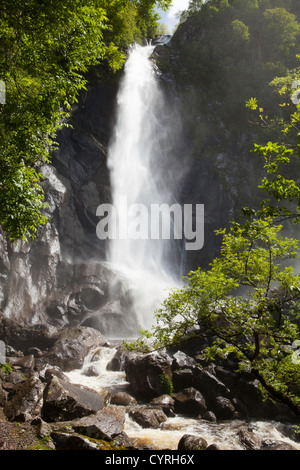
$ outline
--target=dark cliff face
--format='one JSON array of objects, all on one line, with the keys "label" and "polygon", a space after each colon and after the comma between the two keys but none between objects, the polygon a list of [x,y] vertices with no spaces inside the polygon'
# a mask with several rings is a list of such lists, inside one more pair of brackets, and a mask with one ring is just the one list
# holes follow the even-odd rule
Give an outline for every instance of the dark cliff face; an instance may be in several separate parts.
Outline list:
[{"label": "dark cliff face", "polygon": [[59,148],[53,155],[51,164],[40,168],[45,178],[42,183],[49,208],[47,225],[40,229],[40,234],[34,242],[11,245],[2,232],[0,236],[1,248],[1,284],[0,309],[4,315],[25,324],[38,323],[43,324],[51,332],[69,325],[79,325],[92,326],[109,335],[127,335],[136,329],[137,320],[131,306],[131,302],[126,279],[106,264],[107,246],[96,237],[96,210],[99,204],[110,201],[110,182],[106,162],[108,145],[113,125],[117,84],[89,86],[87,91],[80,96],[78,105],[74,111],[70,123],[72,127],[65,128],[57,137]]},{"label": "dark cliff face", "polygon": [[[51,331],[65,326],[81,324],[97,328],[104,334],[128,335],[136,329],[136,318],[131,306],[130,292],[125,279],[107,264],[107,245],[98,239],[96,233],[97,218],[96,209],[102,202],[110,202],[110,183],[107,165],[107,149],[114,125],[118,84],[114,81],[103,85],[94,83],[81,95],[71,120],[72,128],[66,128],[58,134],[59,149],[53,156],[51,165],[42,169],[45,177],[43,184],[49,206],[49,222],[36,241],[27,245],[11,246],[2,233],[0,242],[2,246],[0,268],[1,284],[0,309],[3,314],[24,323],[44,323]],[[189,70],[180,70],[187,78],[185,82],[178,82],[174,69],[180,67],[178,48],[182,43],[202,37],[200,31],[186,27],[179,30],[171,41],[156,48],[153,57],[160,69],[160,80],[165,92],[165,115],[161,117],[166,130],[166,159],[161,162],[162,175],[158,179],[169,191],[172,201],[184,204],[205,204],[204,247],[198,251],[182,251],[176,269],[184,274],[200,265],[206,266],[218,252],[220,242],[213,231],[224,227],[240,209],[242,202],[251,199],[256,189],[257,181],[254,162],[249,156],[250,138],[244,131],[236,132],[231,121],[230,125],[218,115],[219,103],[211,102],[199,108],[199,97],[189,79]]]},{"label": "dark cliff face", "polygon": [[114,123],[117,86],[116,82],[109,85],[91,86],[81,95],[78,105],[72,115],[71,123],[72,127],[63,130],[58,136],[59,150],[54,153],[52,163],[57,173],[67,181],[69,186],[69,196],[68,203],[59,207],[56,216],[56,224],[59,228],[59,234],[63,255],[75,260],[101,260],[106,260],[106,246],[96,237],[96,227],[98,220],[96,216],[96,210],[99,204],[110,201],[110,183],[109,172],[107,168],[107,150]]},{"label": "dark cliff face", "polygon": [[[236,112],[236,103],[230,108],[226,108],[228,103],[217,98],[217,79],[215,72],[208,73],[203,79],[201,71],[195,78],[193,71],[201,69],[203,64],[197,63],[198,56],[193,57],[193,50],[208,49],[207,38],[208,32],[195,18],[191,18],[180,25],[169,43],[156,46],[153,57],[160,71],[161,83],[171,107],[175,104],[176,112],[181,122],[181,141],[174,154],[176,162],[174,169],[182,175],[176,196],[182,204],[205,204],[204,247],[199,251],[185,252],[184,272],[195,269],[199,266],[206,267],[219,252],[220,240],[215,234],[215,230],[227,227],[231,219],[241,219],[243,206],[258,207],[261,196],[258,186],[263,173],[262,162],[251,152],[260,130],[249,125],[244,101]],[[232,89],[228,89],[228,94],[234,93],[235,84],[232,82]]]}]

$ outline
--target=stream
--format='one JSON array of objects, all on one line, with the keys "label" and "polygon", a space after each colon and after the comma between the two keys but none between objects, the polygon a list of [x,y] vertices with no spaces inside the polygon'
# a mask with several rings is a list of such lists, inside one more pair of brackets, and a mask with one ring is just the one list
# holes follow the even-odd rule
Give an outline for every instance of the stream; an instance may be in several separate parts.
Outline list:
[{"label": "stream", "polygon": [[[176,450],[180,439],[185,433],[201,437],[207,441],[209,445],[216,444],[220,450],[245,450],[239,439],[239,433],[245,431],[253,431],[262,442],[279,441],[291,445],[296,449],[300,451],[300,444],[285,436],[280,429],[283,424],[273,421],[266,421],[254,420],[248,421],[236,420],[214,423],[204,420],[187,418],[180,415],[168,418],[166,422],[162,423],[159,429],[143,428],[129,417],[126,412],[124,431],[137,444],[147,445],[156,450]],[[72,383],[83,385],[99,392],[106,399],[108,404],[110,395],[117,391],[125,391],[129,389],[129,384],[123,371],[113,371],[107,370],[107,365],[118,350],[114,347],[102,347],[94,350],[87,356],[81,369],[74,370],[66,374]],[[87,375],[91,367],[95,375],[91,376]]]}]

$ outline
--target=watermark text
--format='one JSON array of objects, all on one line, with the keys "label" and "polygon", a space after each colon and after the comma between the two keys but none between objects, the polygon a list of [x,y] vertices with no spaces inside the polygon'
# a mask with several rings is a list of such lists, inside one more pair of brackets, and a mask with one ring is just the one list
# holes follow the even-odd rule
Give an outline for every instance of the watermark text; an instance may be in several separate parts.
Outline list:
[{"label": "watermark text", "polygon": [[174,204],[170,206],[167,204],[151,204],[149,208],[143,204],[133,204],[128,207],[126,195],[117,200],[117,205],[108,204],[102,204],[97,207],[96,215],[102,219],[97,223],[96,232],[99,239],[124,240],[130,239],[133,240],[159,240],[157,239],[172,240],[185,239],[185,250],[200,250],[204,244],[204,204],[184,204],[183,206],[179,204]]}]

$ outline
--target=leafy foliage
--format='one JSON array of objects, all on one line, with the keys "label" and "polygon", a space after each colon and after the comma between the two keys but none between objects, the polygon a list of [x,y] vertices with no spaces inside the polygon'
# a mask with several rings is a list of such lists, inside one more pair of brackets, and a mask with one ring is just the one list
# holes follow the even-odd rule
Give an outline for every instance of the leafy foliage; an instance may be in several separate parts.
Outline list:
[{"label": "leafy foliage", "polygon": [[[253,121],[257,126],[262,126],[270,130],[274,139],[267,142],[267,144],[254,144],[253,152],[264,159],[264,166],[266,173],[261,182],[260,187],[269,197],[263,199],[260,210],[255,212],[257,217],[271,216],[282,221],[290,218],[295,223],[299,222],[300,212],[300,192],[299,179],[294,176],[298,174],[299,168],[300,144],[299,138],[300,124],[300,102],[298,99],[298,90],[294,91],[294,83],[298,84],[297,79],[300,75],[300,70],[297,68],[288,73],[286,77],[277,78],[273,80],[272,84],[276,89],[282,101],[280,105],[281,111],[272,118],[264,114],[264,109],[259,107],[257,98],[251,98],[246,105],[254,114]],[[253,214],[253,210],[246,208],[243,210],[249,215]]]},{"label": "leafy foliage", "polygon": [[1,32],[0,55],[0,79],[6,83],[6,104],[0,105],[0,148],[1,156],[0,179],[0,223],[13,240],[21,238],[27,239],[35,235],[38,226],[46,222],[44,196],[40,186],[41,174],[39,168],[40,164],[48,163],[50,151],[55,145],[55,133],[64,125],[81,89],[86,87],[86,75],[90,67],[100,63],[108,63],[112,71],[118,70],[125,61],[125,48],[135,40],[139,41],[146,35],[154,35],[157,27],[157,15],[154,9],[157,3],[163,9],[169,5],[170,0],[61,0],[43,0],[13,1],[3,0],[1,4],[0,28]]},{"label": "leafy foliage", "polygon": [[[279,236],[281,227],[272,223],[272,219],[262,220],[258,219],[244,226],[233,222],[229,231],[221,230],[222,240],[221,255],[211,263],[210,269],[206,270],[199,268],[188,275],[186,287],[174,290],[164,302],[156,314],[156,321],[152,332],[153,348],[159,348],[179,344],[189,337],[210,338],[211,344],[206,350],[206,355],[211,359],[225,356],[230,353],[235,355],[239,363],[239,369],[252,371],[259,380],[265,393],[288,404],[296,413],[300,415],[300,373],[299,366],[293,359],[293,344],[299,337],[300,275],[295,274],[292,265],[282,268],[281,263],[297,256],[298,250],[297,242],[292,239]],[[142,346],[143,342],[139,339],[138,346]],[[149,331],[145,343],[149,342]]]},{"label": "leafy foliage", "polygon": [[[182,22],[178,29],[193,31],[195,39],[178,45],[180,56],[180,68],[173,70],[178,80],[185,86],[188,79],[200,99],[210,103],[216,102],[221,103],[218,110],[219,115],[224,119],[233,123],[235,127],[248,124],[241,110],[245,101],[252,96],[256,96],[264,107],[270,111],[275,111],[277,104],[276,96],[269,86],[270,81],[276,76],[285,76],[289,69],[296,66],[296,55],[299,51],[300,41],[299,6],[296,2],[275,0],[209,0],[204,3],[200,2],[190,2],[190,7],[181,16]],[[189,78],[185,74],[185,69],[189,69]],[[199,102],[199,108],[203,105]]]}]

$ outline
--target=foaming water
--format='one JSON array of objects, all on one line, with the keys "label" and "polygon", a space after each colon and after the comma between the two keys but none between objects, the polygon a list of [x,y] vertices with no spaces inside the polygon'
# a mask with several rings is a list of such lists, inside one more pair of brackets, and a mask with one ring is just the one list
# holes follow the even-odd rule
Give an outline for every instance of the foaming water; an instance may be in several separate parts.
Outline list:
[{"label": "foaming water", "polygon": [[155,203],[163,210],[162,204],[168,205],[170,194],[165,186],[162,171],[164,155],[164,143],[167,131],[160,119],[164,109],[164,99],[157,82],[157,75],[151,57],[154,47],[150,45],[142,47],[137,45],[132,48],[126,63],[124,74],[118,95],[117,119],[114,136],[111,142],[108,156],[112,193],[112,200],[116,216],[112,221],[111,239],[109,249],[109,261],[113,267],[126,275],[129,281],[133,301],[139,323],[136,327],[151,328],[153,319],[153,311],[167,295],[168,290],[177,285],[177,275],[173,275],[170,264],[173,247],[171,239],[164,239],[160,236],[161,218],[151,217],[151,208]]},{"label": "foaming water", "polygon": [[[193,419],[178,415],[168,419],[160,425],[160,429],[143,428],[126,413],[124,432],[138,445],[146,445],[153,449],[162,450],[177,450],[179,441],[184,434],[194,435],[205,439],[209,445],[216,444],[220,450],[245,450],[240,439],[240,433],[253,431],[256,439],[263,446],[264,442],[277,441],[293,446],[296,450],[300,450],[300,443],[293,441],[282,433],[280,429],[280,423],[269,421],[248,421],[236,420],[213,423],[205,420]],[[81,369],[74,370],[66,374],[73,383],[86,386],[100,393],[105,399],[108,404],[113,393],[121,390],[131,392],[124,371],[113,371],[107,370],[107,365],[116,353],[117,348],[111,347],[101,347],[94,350],[87,356]],[[89,376],[91,367],[93,372],[93,376]]]},{"label": "foaming water", "polygon": [[184,434],[193,435],[205,439],[209,445],[216,444],[220,450],[246,450],[239,438],[240,433],[245,431],[249,432],[253,431],[263,446],[263,442],[278,441],[293,446],[295,449],[300,450],[300,444],[293,441],[282,434],[278,428],[279,424],[275,422],[255,421],[247,423],[243,421],[236,420],[219,423],[211,423],[204,420],[191,419],[180,416],[169,418],[166,422],[162,424],[160,429],[144,429],[127,416],[126,422],[124,430],[137,444],[150,446],[158,450],[163,450],[168,449],[173,450],[177,450],[179,441]]},{"label": "foaming water", "polygon": [[117,349],[113,347],[110,348],[106,347],[100,347],[93,350],[86,356],[82,368],[73,370],[67,373],[66,374],[70,380],[74,383],[86,386],[100,393],[105,396],[113,390],[121,389],[127,387],[128,383],[126,379],[124,371],[111,371],[107,370],[107,365],[116,353]]}]

